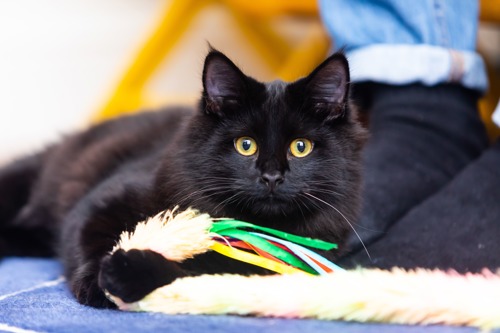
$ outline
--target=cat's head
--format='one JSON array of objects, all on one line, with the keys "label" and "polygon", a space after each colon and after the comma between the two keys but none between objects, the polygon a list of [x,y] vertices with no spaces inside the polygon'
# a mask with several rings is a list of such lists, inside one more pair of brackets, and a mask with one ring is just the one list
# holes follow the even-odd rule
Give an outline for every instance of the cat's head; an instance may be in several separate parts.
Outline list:
[{"label": "cat's head", "polygon": [[360,181],[360,149],[365,135],[356,120],[349,103],[349,70],[347,61],[343,54],[337,53],[331,56],[316,68],[310,75],[292,83],[278,81],[263,83],[245,75],[233,62],[220,52],[212,50],[206,58],[203,73],[203,91],[199,113],[191,124],[188,145],[186,165],[205,200],[199,203],[199,207],[214,214],[241,218],[256,223],[281,224],[306,220],[314,214],[333,214],[332,219],[343,220],[337,211],[352,219],[358,209]]}]

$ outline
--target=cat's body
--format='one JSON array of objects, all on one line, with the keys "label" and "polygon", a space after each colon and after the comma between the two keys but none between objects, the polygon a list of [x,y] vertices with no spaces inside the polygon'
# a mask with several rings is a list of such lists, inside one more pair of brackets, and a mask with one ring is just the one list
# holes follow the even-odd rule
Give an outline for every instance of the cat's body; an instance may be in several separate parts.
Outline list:
[{"label": "cat's body", "polygon": [[[151,251],[119,251],[112,256],[108,255],[123,230],[133,230],[136,223],[165,209],[179,205],[181,209],[193,207],[216,217],[232,217],[298,234],[343,244],[359,209],[360,173],[360,152],[364,134],[348,104],[349,80],[347,63],[342,54],[333,55],[307,77],[288,85],[280,81],[264,84],[245,76],[230,60],[217,51],[211,51],[206,59],[203,78],[204,90],[198,110],[172,109],[129,116],[103,123],[73,136],[37,155],[20,160],[0,170],[0,256],[15,254],[35,255],[56,253],[62,258],[70,287],[80,302],[96,306],[110,306],[104,295],[103,288],[127,301],[137,300],[156,288],[184,275],[219,272],[262,273],[259,269],[210,253],[178,265]],[[332,260],[337,253],[323,253]]]}]

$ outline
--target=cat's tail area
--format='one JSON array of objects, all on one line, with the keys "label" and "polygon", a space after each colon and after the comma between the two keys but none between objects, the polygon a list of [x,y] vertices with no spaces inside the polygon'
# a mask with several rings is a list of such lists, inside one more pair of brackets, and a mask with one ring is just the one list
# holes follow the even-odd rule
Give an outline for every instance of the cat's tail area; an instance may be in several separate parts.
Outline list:
[{"label": "cat's tail area", "polygon": [[32,225],[28,225],[24,219],[18,218],[28,202],[34,186],[43,167],[43,161],[50,150],[45,151],[19,159],[0,168],[0,258],[13,255],[18,256],[48,256],[53,252],[47,244],[51,235],[50,230],[45,227],[36,227]]}]

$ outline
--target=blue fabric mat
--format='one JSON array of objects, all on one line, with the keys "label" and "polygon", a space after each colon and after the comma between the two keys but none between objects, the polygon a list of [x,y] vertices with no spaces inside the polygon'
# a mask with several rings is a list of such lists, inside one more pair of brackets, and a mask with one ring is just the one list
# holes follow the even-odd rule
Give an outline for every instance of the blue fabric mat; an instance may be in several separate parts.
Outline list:
[{"label": "blue fabric mat", "polygon": [[62,268],[58,261],[49,259],[17,258],[5,258],[0,263],[0,332],[36,333],[41,332],[156,332],[164,331],[173,333],[208,332],[249,332],[274,333],[295,332],[299,333],[312,332],[318,333],[327,332],[345,332],[349,333],[362,332],[404,332],[459,333],[480,332],[476,329],[463,327],[433,326],[415,326],[372,324],[310,320],[297,320],[275,319],[228,316],[189,316],[185,315],[173,316],[150,313],[131,313],[90,308],[78,304],[69,292],[66,283],[61,276]]}]

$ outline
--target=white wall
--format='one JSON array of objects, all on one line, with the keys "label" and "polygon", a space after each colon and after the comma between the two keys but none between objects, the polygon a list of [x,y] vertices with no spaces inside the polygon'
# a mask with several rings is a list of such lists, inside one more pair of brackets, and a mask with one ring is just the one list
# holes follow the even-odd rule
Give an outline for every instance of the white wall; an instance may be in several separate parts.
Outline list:
[{"label": "white wall", "polygon": [[165,1],[151,0],[0,0],[0,162],[28,151],[39,148],[68,132],[85,124],[92,112],[98,108],[148,31],[152,28]]}]

